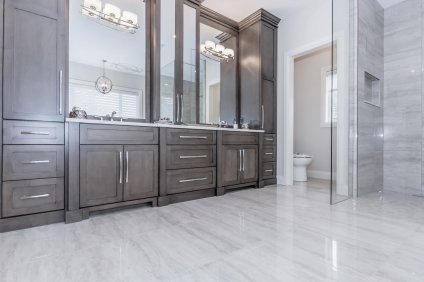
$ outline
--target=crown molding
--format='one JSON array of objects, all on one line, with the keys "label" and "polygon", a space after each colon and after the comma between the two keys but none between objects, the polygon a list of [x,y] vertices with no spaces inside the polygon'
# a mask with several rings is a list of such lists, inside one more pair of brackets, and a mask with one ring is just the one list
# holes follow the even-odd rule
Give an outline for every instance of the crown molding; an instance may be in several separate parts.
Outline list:
[{"label": "crown molding", "polygon": [[241,31],[259,21],[263,21],[271,25],[276,28],[278,28],[278,24],[280,23],[281,19],[267,11],[263,9],[260,9],[255,12],[241,21],[239,24],[239,30]]},{"label": "crown molding", "polygon": [[202,5],[200,7],[200,16],[208,20],[216,23],[236,32],[238,32],[238,28],[239,26],[238,22],[235,21],[221,14]]}]

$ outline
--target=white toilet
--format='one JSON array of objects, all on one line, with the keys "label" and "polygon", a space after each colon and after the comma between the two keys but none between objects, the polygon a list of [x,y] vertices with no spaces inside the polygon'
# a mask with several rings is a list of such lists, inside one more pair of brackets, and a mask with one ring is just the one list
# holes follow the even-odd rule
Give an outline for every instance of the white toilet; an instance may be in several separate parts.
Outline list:
[{"label": "white toilet", "polygon": [[293,159],[294,157],[294,181],[303,182],[304,182],[308,181],[307,174],[307,167],[311,164],[313,157],[305,154],[303,154],[295,153]]}]

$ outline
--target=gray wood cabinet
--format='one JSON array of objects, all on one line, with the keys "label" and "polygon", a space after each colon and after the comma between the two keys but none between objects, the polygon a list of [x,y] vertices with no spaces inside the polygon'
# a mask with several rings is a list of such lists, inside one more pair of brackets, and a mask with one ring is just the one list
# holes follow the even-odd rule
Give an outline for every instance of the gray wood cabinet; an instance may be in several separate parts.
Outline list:
[{"label": "gray wood cabinet", "polygon": [[159,196],[158,195],[158,146],[128,145],[124,146],[125,158],[125,175],[124,194],[123,199],[126,201]]},{"label": "gray wood cabinet", "polygon": [[80,206],[85,207],[118,202],[123,200],[123,179],[124,175],[123,145],[80,145]]},{"label": "gray wood cabinet", "polygon": [[65,1],[59,0],[5,0],[4,33],[4,54],[3,117],[7,119],[37,120],[44,121],[64,121],[64,81],[66,40],[65,35]]},{"label": "gray wood cabinet", "polygon": [[240,24],[240,46],[239,50],[240,62],[240,80],[241,84],[240,101],[240,106],[241,118],[246,122],[250,122],[253,128],[257,128],[264,129],[266,133],[276,133],[276,105],[277,57],[277,50],[278,38],[277,40],[279,18],[261,9],[244,20]]},{"label": "gray wood cabinet", "polygon": [[80,207],[87,207],[140,199],[154,197],[158,196],[158,147],[154,145],[80,145]]},{"label": "gray wood cabinet", "polygon": [[244,145],[236,146],[224,145],[222,151],[222,161],[221,165],[222,173],[222,186],[228,186],[254,182],[258,180],[258,146],[254,145]]}]

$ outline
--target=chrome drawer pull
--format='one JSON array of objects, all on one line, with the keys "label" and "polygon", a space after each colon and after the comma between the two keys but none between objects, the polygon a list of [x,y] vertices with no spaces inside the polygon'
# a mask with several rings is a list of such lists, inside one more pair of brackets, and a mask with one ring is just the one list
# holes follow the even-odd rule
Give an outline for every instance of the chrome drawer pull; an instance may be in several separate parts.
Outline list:
[{"label": "chrome drawer pull", "polygon": [[20,163],[25,164],[39,164],[50,163],[50,160],[41,160],[39,161],[23,161]]},{"label": "chrome drawer pull", "polygon": [[275,153],[264,153],[267,155],[273,155]]},{"label": "chrome drawer pull", "polygon": [[201,155],[197,156],[181,156],[178,158],[182,159],[186,159],[201,158],[207,158],[207,155]]},{"label": "chrome drawer pull", "polygon": [[265,170],[265,172],[273,172],[272,168],[271,170]]},{"label": "chrome drawer pull", "polygon": [[207,139],[207,136],[179,136],[180,139]]},{"label": "chrome drawer pull", "polygon": [[189,179],[183,180],[179,180],[179,183],[183,183],[190,182],[201,181],[209,179],[206,177],[204,178]]},{"label": "chrome drawer pull", "polygon": [[50,132],[37,132],[25,131],[21,131],[21,135],[50,135]]},{"label": "chrome drawer pull", "polygon": [[25,196],[20,197],[20,200],[26,200],[33,199],[42,198],[46,198],[50,196],[50,194],[41,194],[41,195]]},{"label": "chrome drawer pull", "polygon": [[265,138],[266,141],[274,141],[274,139],[272,138]]}]

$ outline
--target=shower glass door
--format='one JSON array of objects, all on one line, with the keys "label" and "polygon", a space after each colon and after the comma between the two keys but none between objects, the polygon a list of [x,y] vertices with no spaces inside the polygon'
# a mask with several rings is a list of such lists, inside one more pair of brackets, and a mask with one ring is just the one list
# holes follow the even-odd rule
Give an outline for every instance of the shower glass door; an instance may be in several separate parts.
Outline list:
[{"label": "shower glass door", "polygon": [[355,15],[351,12],[355,11],[357,0],[333,0],[332,44],[332,71],[328,74],[331,81],[331,101],[329,107],[331,114],[331,203],[335,204],[348,199],[352,196],[354,181],[355,165],[354,165],[356,137],[355,130],[350,122],[355,112],[354,95],[356,90],[355,85],[356,78],[355,61],[356,56],[355,51],[356,29]]}]

